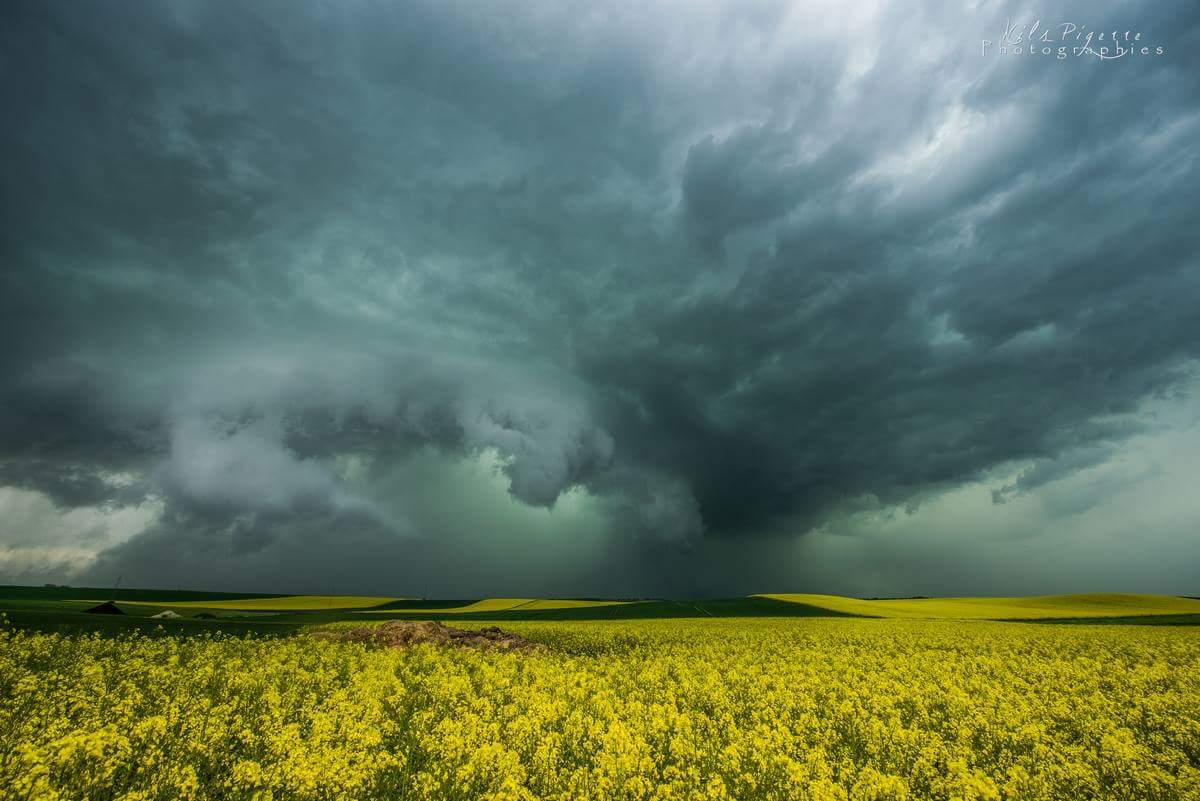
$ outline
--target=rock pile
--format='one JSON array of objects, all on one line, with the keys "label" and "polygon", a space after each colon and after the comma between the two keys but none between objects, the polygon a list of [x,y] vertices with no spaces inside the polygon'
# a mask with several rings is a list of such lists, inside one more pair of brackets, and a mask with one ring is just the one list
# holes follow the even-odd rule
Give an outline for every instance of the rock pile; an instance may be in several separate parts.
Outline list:
[{"label": "rock pile", "polygon": [[436,621],[412,621],[394,620],[378,625],[314,632],[312,636],[336,641],[368,643],[389,647],[406,647],[422,643],[469,648],[492,648],[508,651],[527,651],[541,650],[543,646],[494,626],[471,630],[453,628]]}]

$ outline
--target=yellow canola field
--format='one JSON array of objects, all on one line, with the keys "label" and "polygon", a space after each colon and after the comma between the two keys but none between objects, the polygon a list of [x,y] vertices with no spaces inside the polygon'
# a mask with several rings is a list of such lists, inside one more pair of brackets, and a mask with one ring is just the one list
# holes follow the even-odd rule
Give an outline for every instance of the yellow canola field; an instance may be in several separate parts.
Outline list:
[{"label": "yellow canola field", "polygon": [[892,618],[960,619],[993,620],[1092,617],[1116,617],[1144,615],[1200,614],[1200,600],[1172,596],[1125,594],[1091,594],[1021,597],[986,597],[866,600],[830,595],[808,594],[763,594],[757,597],[810,605],[834,611],[857,615]]},{"label": "yellow canola field", "polygon": [[808,618],[504,623],[548,648],[530,654],[421,647],[391,650],[305,638],[71,636],[0,631],[0,799],[277,799],[789,799],[832,801],[919,799],[1149,799],[1177,801],[1200,799],[1200,639],[1194,629]]},{"label": "yellow canola field", "polygon": [[196,601],[135,601],[117,600],[118,606],[147,606],[161,608],[193,608],[252,611],[308,611],[330,609],[355,609],[371,607],[404,599],[395,597],[371,596],[333,596],[302,595],[268,598],[254,598]]},{"label": "yellow canola field", "polygon": [[611,606],[624,605],[632,602],[627,601],[605,600],[544,599],[538,599],[517,608],[521,611],[530,611],[581,608],[606,607]]},{"label": "yellow canola field", "polygon": [[378,610],[361,610],[364,612],[384,614],[394,614],[408,612],[418,612],[424,614],[444,614],[505,611],[519,607],[534,601],[536,599],[524,598],[488,598],[466,605],[457,607],[437,608],[394,608]]}]

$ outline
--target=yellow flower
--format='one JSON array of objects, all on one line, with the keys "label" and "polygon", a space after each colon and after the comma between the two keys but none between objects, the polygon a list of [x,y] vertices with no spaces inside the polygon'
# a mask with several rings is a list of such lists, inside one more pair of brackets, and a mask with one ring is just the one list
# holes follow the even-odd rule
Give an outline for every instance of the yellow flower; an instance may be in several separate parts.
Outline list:
[{"label": "yellow flower", "polygon": [[61,799],[351,799],[417,798],[540,799],[809,799],[813,801],[1120,797],[1186,801],[1200,798],[1200,641],[1188,630],[1113,626],[1069,628],[974,622],[720,619],[715,620],[505,624],[550,647],[533,655],[437,649],[386,650],[303,638],[72,636],[0,630],[0,798]]}]

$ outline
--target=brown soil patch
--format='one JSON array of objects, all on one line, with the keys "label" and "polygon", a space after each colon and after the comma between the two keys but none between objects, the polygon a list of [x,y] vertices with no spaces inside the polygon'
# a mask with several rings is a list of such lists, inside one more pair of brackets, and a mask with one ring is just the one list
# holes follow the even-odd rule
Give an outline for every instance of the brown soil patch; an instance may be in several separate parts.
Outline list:
[{"label": "brown soil patch", "polygon": [[526,652],[541,650],[543,646],[494,626],[473,630],[467,630],[448,627],[437,621],[412,621],[394,620],[379,625],[313,632],[312,636],[333,641],[366,643],[390,647],[406,647],[421,643],[470,648],[493,648],[501,650]]}]

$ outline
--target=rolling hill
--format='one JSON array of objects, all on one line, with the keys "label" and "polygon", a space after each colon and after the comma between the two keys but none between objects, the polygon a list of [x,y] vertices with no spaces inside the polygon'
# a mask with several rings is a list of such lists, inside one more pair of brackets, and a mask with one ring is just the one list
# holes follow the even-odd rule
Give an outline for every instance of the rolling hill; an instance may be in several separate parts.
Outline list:
[{"label": "rolling hill", "polygon": [[869,600],[830,595],[782,593],[757,596],[792,603],[798,603],[852,615],[887,618],[1007,620],[1097,618],[1200,614],[1200,600],[1176,596],[1123,594],[1085,594],[1019,597],[969,597]]}]

